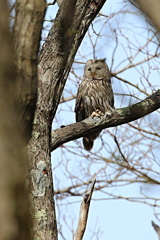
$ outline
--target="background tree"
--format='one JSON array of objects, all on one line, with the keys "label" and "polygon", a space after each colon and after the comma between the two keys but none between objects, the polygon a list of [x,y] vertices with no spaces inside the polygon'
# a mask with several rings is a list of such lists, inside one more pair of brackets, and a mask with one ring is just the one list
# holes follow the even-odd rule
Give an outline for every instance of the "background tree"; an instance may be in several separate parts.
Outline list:
[{"label": "background tree", "polygon": [[[67,203],[66,197],[80,197],[87,191],[88,185],[96,174],[97,181],[95,185],[95,189],[99,195],[94,195],[99,199],[126,199],[130,201],[138,201],[149,205],[155,209],[159,206],[159,197],[150,196],[149,192],[144,192],[144,184],[159,184],[159,170],[158,155],[159,137],[158,132],[159,124],[158,120],[159,111],[148,116],[141,118],[159,108],[160,104],[159,91],[157,91],[157,82],[152,74],[159,73],[159,64],[157,60],[159,53],[159,36],[157,31],[137,8],[124,2],[126,7],[119,10],[110,11],[107,15],[100,11],[104,4],[106,2],[106,9],[110,1],[82,1],[78,0],[65,1],[61,3],[55,19],[51,21],[50,31],[39,54],[39,63],[37,63],[41,29],[46,6],[44,1],[22,1],[16,0],[13,33],[14,39],[16,66],[16,97],[11,97],[16,107],[16,118],[19,125],[15,129],[24,144],[30,140],[28,147],[28,156],[29,174],[27,186],[30,197],[34,238],[47,239],[57,239],[57,222],[55,211],[54,194],[56,195],[56,202]],[[78,70],[83,68],[83,64],[90,58],[101,58],[106,57],[113,77],[113,85],[116,98],[116,108],[129,107],[117,110],[109,119],[87,119],[80,123],[68,124],[74,122],[69,111],[73,112],[74,100],[78,81],[83,74]],[[100,138],[96,142],[96,146],[91,153],[84,151],[80,141],[68,142],[79,138],[92,131],[100,130],[106,128]],[[123,186],[131,185],[138,182],[141,186],[140,191],[141,197],[121,195],[111,190]],[[134,16],[135,19],[143,21],[141,27],[135,28],[128,26],[124,29],[121,23],[125,17]],[[57,209],[67,227],[69,210],[63,215],[64,208]],[[59,155],[57,164],[55,154],[53,158],[53,170],[51,166],[51,151],[56,149],[61,146],[55,153]],[[95,237],[100,238],[101,232],[94,228],[92,233]],[[65,239],[64,234],[61,230],[62,219],[58,227],[61,238]],[[55,174],[55,194],[53,190],[53,184],[52,169]],[[19,171],[24,176],[25,165],[22,161],[23,169]],[[63,111],[67,112],[67,119],[62,118]],[[79,48],[86,33],[84,44]],[[58,127],[59,129],[52,131],[52,121],[54,129]],[[123,123],[128,123],[120,127],[115,127]],[[22,188],[24,193],[24,181],[22,181]],[[126,72],[130,71],[129,80]],[[50,23],[46,20],[44,27]],[[75,231],[75,225],[71,230],[71,232]],[[38,71],[38,86],[37,83],[37,67]],[[87,43],[91,47],[88,51]],[[68,126],[61,128],[63,124]],[[37,106],[34,116],[35,105]],[[126,32],[130,33],[128,38]],[[103,39],[100,44],[101,35]],[[67,76],[69,82],[66,84]],[[141,34],[140,39],[136,38]],[[26,221],[25,226],[29,226]],[[70,221],[74,220],[73,216]]]}]

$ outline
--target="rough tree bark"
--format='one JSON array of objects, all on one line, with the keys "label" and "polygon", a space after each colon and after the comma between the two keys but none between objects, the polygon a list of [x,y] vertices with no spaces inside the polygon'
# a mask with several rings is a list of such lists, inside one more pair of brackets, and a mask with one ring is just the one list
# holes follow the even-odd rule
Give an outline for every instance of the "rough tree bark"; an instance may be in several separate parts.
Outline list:
[{"label": "rough tree bark", "polygon": [[37,87],[38,83],[37,78],[38,52],[40,43],[41,33],[44,17],[46,6],[45,0],[17,0],[15,6],[16,15],[15,13],[14,32],[13,30],[14,38],[15,52],[16,76],[17,98],[17,109],[20,115],[20,127],[22,134],[25,138],[25,142],[30,139],[32,131],[32,126],[37,99]]}]

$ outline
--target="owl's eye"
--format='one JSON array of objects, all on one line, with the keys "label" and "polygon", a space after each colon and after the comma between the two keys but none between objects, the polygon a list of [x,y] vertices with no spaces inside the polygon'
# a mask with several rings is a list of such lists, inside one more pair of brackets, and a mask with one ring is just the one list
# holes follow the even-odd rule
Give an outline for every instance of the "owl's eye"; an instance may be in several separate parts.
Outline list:
[{"label": "owl's eye", "polygon": [[101,70],[101,68],[100,67],[96,67],[97,70]]},{"label": "owl's eye", "polygon": [[91,71],[91,68],[88,68],[88,71]]}]

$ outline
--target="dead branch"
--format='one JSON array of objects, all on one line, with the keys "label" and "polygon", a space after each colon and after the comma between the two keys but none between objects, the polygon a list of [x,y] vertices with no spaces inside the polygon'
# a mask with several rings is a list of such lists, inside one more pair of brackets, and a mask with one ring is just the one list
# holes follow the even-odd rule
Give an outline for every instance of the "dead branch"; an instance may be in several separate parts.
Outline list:
[{"label": "dead branch", "polygon": [[153,221],[151,222],[154,229],[158,235],[159,239],[160,240],[160,226],[158,226],[158,225],[153,222],[155,221]]},{"label": "dead branch", "polygon": [[75,233],[74,236],[73,240],[82,240],[86,227],[87,223],[89,209],[92,195],[94,188],[94,184],[95,186],[96,179],[94,178],[90,187],[86,194],[84,196],[81,204],[80,211],[79,219],[77,228]]}]

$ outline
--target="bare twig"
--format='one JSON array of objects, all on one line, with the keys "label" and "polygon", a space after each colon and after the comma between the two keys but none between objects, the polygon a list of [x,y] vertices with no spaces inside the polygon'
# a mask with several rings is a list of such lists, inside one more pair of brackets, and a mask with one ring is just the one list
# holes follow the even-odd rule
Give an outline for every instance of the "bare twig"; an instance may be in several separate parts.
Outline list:
[{"label": "bare twig", "polygon": [[116,135],[112,136],[114,137],[114,140],[116,144],[120,154],[121,155],[123,160],[128,164],[129,164],[121,149],[120,145],[117,139]]},{"label": "bare twig", "polygon": [[53,5],[58,1],[54,0],[51,2],[47,3],[48,7],[49,5]]},{"label": "bare twig", "polygon": [[9,10],[11,14],[12,11],[15,7],[15,3],[13,3],[10,8]]},{"label": "bare twig", "polygon": [[74,95],[64,98],[63,96],[60,101],[60,103],[62,103],[67,102],[76,98],[76,96]]},{"label": "bare twig", "polygon": [[84,196],[81,204],[80,211],[79,219],[77,228],[75,233],[74,236],[73,240],[82,240],[86,227],[87,223],[89,209],[92,195],[94,188],[94,184],[95,186],[96,179],[94,178],[90,187],[86,194]]}]

